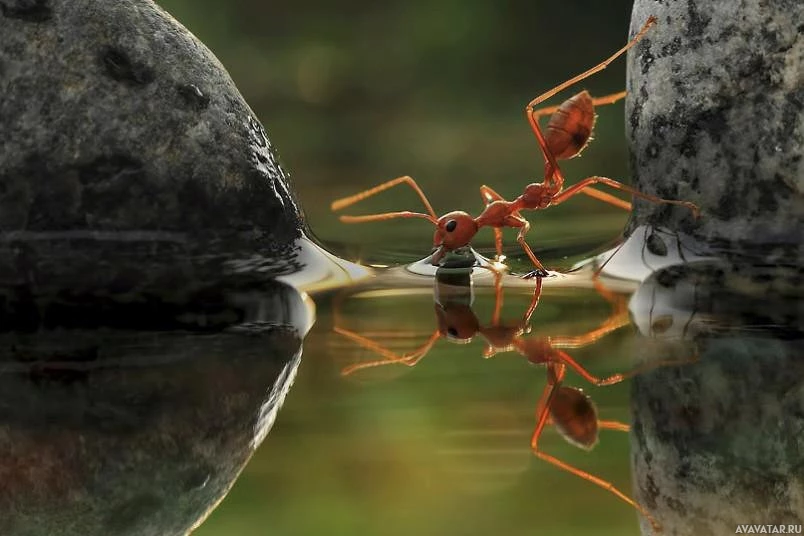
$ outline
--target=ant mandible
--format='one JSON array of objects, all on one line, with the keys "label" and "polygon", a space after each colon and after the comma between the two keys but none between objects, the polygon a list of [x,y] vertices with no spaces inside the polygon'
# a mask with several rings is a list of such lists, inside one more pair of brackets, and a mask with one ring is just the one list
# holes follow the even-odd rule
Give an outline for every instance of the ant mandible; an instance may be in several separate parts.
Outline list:
[{"label": "ant mandible", "polygon": [[[594,401],[579,388],[562,385],[568,367],[592,384],[598,386],[618,384],[628,378],[659,366],[680,364],[688,361],[665,360],[645,364],[629,371],[602,378],[593,375],[564,350],[587,347],[630,323],[626,299],[604,287],[597,279],[594,283],[595,289],[612,307],[611,315],[596,328],[581,335],[567,336],[526,337],[532,315],[539,303],[542,287],[542,279],[538,277],[529,308],[518,322],[504,322],[500,321],[503,293],[500,274],[495,273],[495,298],[492,319],[488,325],[481,322],[460,292],[460,287],[452,287],[452,296],[435,302],[435,310],[438,326],[426,341],[414,350],[402,353],[396,352],[367,337],[336,324],[333,331],[379,355],[382,359],[357,363],[344,367],[341,371],[342,377],[350,376],[363,370],[395,364],[414,367],[427,355],[438,340],[442,338],[459,343],[468,343],[478,334],[485,340],[484,357],[491,358],[499,353],[515,352],[534,365],[546,367],[547,381],[536,407],[535,416],[536,423],[531,438],[531,450],[538,458],[562,470],[577,476],[604,489],[634,508],[650,522],[656,532],[662,528],[644,507],[606,480],[567,463],[541,450],[539,443],[542,433],[548,425],[553,425],[564,439],[573,445],[589,451],[597,444],[599,430],[630,431],[630,425],[621,422],[599,419]],[[468,283],[462,290],[469,292]]]},{"label": "ant mandible", "polygon": [[[536,269],[531,275],[545,276],[547,272],[524,239],[531,226],[521,215],[521,210],[538,210],[557,205],[580,193],[630,211],[631,204],[607,193],[591,188],[595,184],[605,185],[651,202],[686,206],[697,217],[700,209],[689,201],[670,200],[647,194],[609,178],[598,176],[588,177],[564,190],[564,177],[557,163],[557,159],[567,159],[577,156],[589,142],[595,121],[594,106],[615,103],[627,94],[622,92],[594,99],[585,91],[572,97],[559,106],[537,109],[539,104],[571,86],[602,70],[636,44],[657,21],[652,15],[632,40],[606,60],[535,98],[525,108],[525,115],[536,137],[545,160],[545,179],[540,183],[528,184],[521,195],[512,201],[506,200],[486,184],[479,188],[486,208],[476,218],[463,211],[453,211],[438,217],[424,193],[413,178],[406,176],[396,178],[354,195],[333,201],[331,207],[334,212],[400,184],[408,184],[422,200],[427,213],[404,211],[358,216],[341,215],[340,220],[346,223],[355,223],[386,220],[394,218],[424,218],[436,226],[432,245],[436,249],[431,259],[432,264],[437,265],[445,253],[467,245],[482,227],[491,227],[494,231],[497,259],[502,258],[502,227],[519,228],[517,240]],[[545,136],[538,123],[539,117],[552,113]]]}]

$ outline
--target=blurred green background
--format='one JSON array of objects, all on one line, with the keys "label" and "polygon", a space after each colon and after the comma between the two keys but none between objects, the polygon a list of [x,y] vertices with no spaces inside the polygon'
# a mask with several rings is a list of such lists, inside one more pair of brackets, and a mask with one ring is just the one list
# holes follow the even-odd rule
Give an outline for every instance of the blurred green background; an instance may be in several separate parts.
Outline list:
[{"label": "blurred green background", "polygon": [[[403,174],[416,177],[439,213],[462,209],[477,214],[481,208],[478,187],[486,183],[505,196],[515,197],[528,182],[541,180],[542,161],[537,144],[523,116],[523,106],[535,96],[604,59],[627,41],[631,2],[619,0],[598,3],[568,0],[561,2],[419,0],[371,2],[361,0],[231,1],[167,0],[160,3],[195,34],[218,56],[268,131],[282,158],[315,235],[335,250],[351,257],[411,260],[429,252],[432,230],[429,222],[405,220],[346,226],[328,209],[330,201]],[[534,225],[529,239],[536,251],[595,238],[600,244],[614,237],[623,226],[626,214],[582,195],[571,202],[529,217]],[[622,103],[600,108],[595,140],[582,157],[566,163],[564,168],[570,182],[595,174],[628,180]],[[401,188],[350,208],[347,213],[369,213],[390,210],[421,210],[421,204],[412,192]],[[626,64],[622,60],[577,87],[598,96],[623,90]],[[483,232],[477,245],[491,244],[491,232]],[[557,104],[574,93],[570,89],[552,102]]]},{"label": "blurred green background", "polygon": [[[328,210],[330,201],[407,173],[418,180],[438,212],[461,209],[477,214],[482,206],[477,188],[486,183],[505,196],[516,197],[526,183],[541,180],[542,159],[522,112],[529,99],[599,62],[626,42],[631,2],[421,1],[231,0],[164,0],[159,2],[218,56],[266,128],[287,170],[313,233],[332,250],[348,258],[385,263],[412,261],[429,253],[433,230],[427,222],[407,220],[347,226]],[[318,321],[308,337],[299,376],[274,429],[222,504],[196,532],[202,536],[313,535],[638,534],[636,513],[608,493],[533,458],[528,447],[534,407],[545,382],[544,372],[513,356],[483,361],[481,341],[460,347],[441,340],[420,366],[358,381],[340,379],[339,368],[371,353],[333,335],[330,299],[317,296]],[[568,265],[570,258],[616,239],[628,214],[581,196],[573,201],[529,217],[533,225],[528,241],[552,269]],[[435,328],[432,293],[407,298],[361,300],[344,318],[355,331],[387,335],[408,350],[422,343]],[[600,109],[595,140],[582,157],[563,165],[570,183],[593,174],[628,178],[622,103]],[[539,333],[580,334],[605,320],[609,307],[594,291],[580,291],[544,299],[533,319]],[[627,492],[630,486],[627,434],[608,432],[594,451],[588,455],[547,431],[543,444],[551,453],[610,479]],[[575,356],[600,374],[628,368],[632,339],[627,328]],[[414,193],[401,189],[351,207],[346,214],[422,208]],[[628,385],[594,391],[602,418],[628,420]],[[579,86],[599,96],[622,90],[625,78],[624,60]],[[506,298],[506,317],[521,316],[530,296]],[[479,301],[478,317],[488,320],[492,304],[488,295]],[[473,242],[482,250],[493,246],[490,231]],[[506,253],[521,256],[512,235],[508,235]]]}]

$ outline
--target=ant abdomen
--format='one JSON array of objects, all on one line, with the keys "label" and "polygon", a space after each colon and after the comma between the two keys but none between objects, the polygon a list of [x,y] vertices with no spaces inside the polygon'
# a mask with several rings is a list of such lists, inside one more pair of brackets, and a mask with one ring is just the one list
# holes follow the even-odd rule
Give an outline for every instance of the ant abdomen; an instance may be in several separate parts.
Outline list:
[{"label": "ant abdomen", "polygon": [[566,440],[579,447],[588,450],[595,446],[598,440],[598,422],[597,409],[590,398],[578,388],[566,386],[560,386],[553,395],[553,403],[549,409],[557,429]]},{"label": "ant abdomen", "polygon": [[559,108],[552,115],[548,123],[545,134],[547,145],[549,149],[557,159],[568,159],[578,156],[590,141],[595,121],[595,116],[593,100],[588,91],[584,90],[563,102]]}]

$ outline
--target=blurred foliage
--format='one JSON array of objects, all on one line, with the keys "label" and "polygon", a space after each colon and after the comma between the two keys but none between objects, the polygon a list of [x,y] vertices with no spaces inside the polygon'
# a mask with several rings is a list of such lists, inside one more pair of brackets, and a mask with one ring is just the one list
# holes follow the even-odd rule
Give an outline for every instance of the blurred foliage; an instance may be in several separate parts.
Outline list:
[{"label": "blurred foliage", "polygon": [[[526,183],[541,179],[541,155],[522,113],[524,104],[540,93],[602,60],[627,40],[630,4],[622,0],[596,4],[574,0],[560,2],[402,1],[370,2],[363,0],[231,1],[166,0],[160,3],[194,33],[219,57],[268,131],[289,171],[313,232],[337,251],[343,243],[368,249],[390,243],[405,245],[408,260],[428,251],[431,233],[426,221],[401,221],[345,226],[327,209],[332,200],[406,173],[417,179],[439,212],[461,209],[476,213],[480,210],[479,185],[488,184],[507,197],[518,195]],[[565,243],[590,234],[602,242],[617,235],[627,215],[593,200],[581,198],[531,217],[535,227],[531,238],[537,250],[550,241]],[[581,158],[567,163],[565,169],[570,182],[594,174],[627,180],[622,103],[600,109],[596,139]],[[352,207],[353,214],[421,208],[415,194],[403,188]],[[624,60],[578,86],[600,96],[623,89]],[[552,103],[573,95],[570,89]],[[490,244],[490,233],[480,238]]]}]

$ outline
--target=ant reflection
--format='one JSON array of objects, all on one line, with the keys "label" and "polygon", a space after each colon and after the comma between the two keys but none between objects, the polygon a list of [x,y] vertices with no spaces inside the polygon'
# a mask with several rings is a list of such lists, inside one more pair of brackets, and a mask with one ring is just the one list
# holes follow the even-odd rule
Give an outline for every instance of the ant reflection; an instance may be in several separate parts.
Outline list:
[{"label": "ant reflection", "polygon": [[566,350],[582,348],[593,344],[605,336],[630,323],[626,296],[613,293],[595,279],[595,289],[612,307],[610,315],[596,328],[578,336],[530,336],[530,319],[538,305],[542,290],[542,279],[538,278],[529,306],[520,319],[506,322],[501,319],[503,297],[502,276],[494,273],[494,307],[490,322],[486,324],[479,319],[471,307],[472,295],[468,276],[438,276],[436,282],[434,305],[437,327],[423,344],[410,352],[396,352],[369,338],[336,324],[333,331],[378,355],[381,359],[351,364],[341,370],[341,376],[350,376],[366,369],[390,365],[414,366],[427,355],[436,342],[441,339],[465,345],[479,335],[486,342],[482,355],[487,359],[501,353],[514,352],[524,357],[532,364],[546,367],[547,382],[536,407],[535,417],[536,423],[531,439],[531,449],[538,458],[562,470],[573,474],[606,490],[633,507],[651,523],[656,531],[661,530],[653,517],[638,503],[617,488],[611,483],[542,451],[539,443],[542,433],[551,424],[567,442],[585,450],[591,450],[597,443],[600,429],[629,432],[630,426],[622,422],[599,419],[597,409],[592,399],[579,388],[562,385],[568,368],[595,386],[613,385],[648,369],[665,363],[646,364],[630,371],[601,378],[592,374],[572,357]]}]

